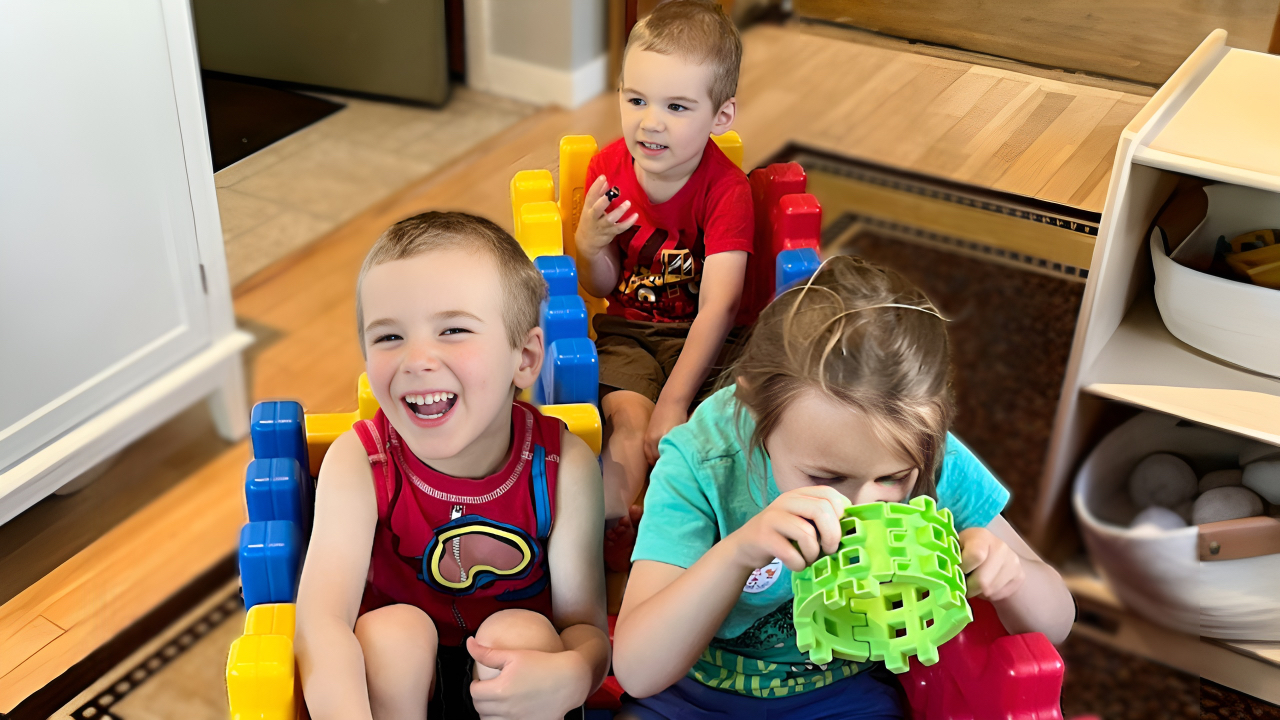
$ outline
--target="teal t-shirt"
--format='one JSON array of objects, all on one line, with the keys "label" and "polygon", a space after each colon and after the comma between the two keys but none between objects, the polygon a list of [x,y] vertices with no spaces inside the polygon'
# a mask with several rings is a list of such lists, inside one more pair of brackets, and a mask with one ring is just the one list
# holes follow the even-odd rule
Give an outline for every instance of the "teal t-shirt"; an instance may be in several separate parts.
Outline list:
[{"label": "teal t-shirt", "polygon": [[[746,412],[736,428],[734,387],[716,392],[699,406],[687,423],[672,430],[660,443],[661,457],[652,472],[632,561],[649,560],[688,568],[716,543],[738,529],[780,495],[767,460],[759,451],[752,467],[758,475],[750,480],[743,439],[749,438],[755,425]],[[816,689],[871,665],[838,660],[822,667],[811,664],[796,644],[790,571],[777,561],[753,573],[739,599],[688,676],[713,687],[760,697],[778,697]],[[972,527],[985,527],[1001,513],[1010,494],[960,440],[949,434],[937,488],[937,505],[951,509],[957,531]],[[761,498],[760,470],[766,472],[766,498]]]}]

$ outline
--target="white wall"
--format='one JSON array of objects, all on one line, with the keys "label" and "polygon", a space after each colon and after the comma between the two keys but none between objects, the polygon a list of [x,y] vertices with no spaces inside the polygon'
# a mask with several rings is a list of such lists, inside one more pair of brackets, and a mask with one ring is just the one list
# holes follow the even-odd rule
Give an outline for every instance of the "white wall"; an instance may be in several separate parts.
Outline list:
[{"label": "white wall", "polygon": [[464,14],[466,27],[468,85],[475,88],[539,104],[555,104],[568,108],[576,107],[606,89],[607,55],[605,45],[606,19],[606,0],[465,0]]}]

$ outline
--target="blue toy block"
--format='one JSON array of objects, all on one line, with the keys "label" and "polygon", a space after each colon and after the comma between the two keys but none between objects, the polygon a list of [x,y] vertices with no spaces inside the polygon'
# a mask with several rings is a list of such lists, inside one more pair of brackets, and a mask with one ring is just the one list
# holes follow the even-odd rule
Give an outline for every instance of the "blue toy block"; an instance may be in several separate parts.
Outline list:
[{"label": "blue toy block", "polygon": [[565,296],[577,294],[578,282],[575,264],[571,257],[564,255],[546,255],[535,258],[534,263],[548,285],[548,296]]},{"label": "blue toy block", "polygon": [[245,493],[250,522],[285,520],[296,523],[305,536],[309,531],[314,500],[314,491],[310,478],[303,474],[297,461],[291,457],[266,459],[256,459],[250,462],[246,471]]},{"label": "blue toy block", "polygon": [[551,345],[541,371],[540,384],[545,397],[545,404],[563,404],[586,403],[598,405],[599,389],[599,361],[594,343],[585,337],[559,339]]},{"label": "blue toy block", "polygon": [[544,334],[544,347],[549,348],[558,340],[569,338],[588,338],[588,316],[585,303],[580,296],[574,294],[566,296],[553,296],[542,302],[540,309],[539,324]]},{"label": "blue toy block", "polygon": [[302,546],[298,526],[293,522],[280,520],[247,523],[242,529],[240,537],[239,564],[245,608],[268,603],[292,603],[296,601]]},{"label": "blue toy block", "polygon": [[308,457],[304,416],[302,406],[294,401],[263,401],[254,406],[251,417],[251,437],[254,457],[260,459],[283,457],[297,460],[301,469],[306,473],[310,467]]},{"label": "blue toy block", "polygon": [[777,256],[776,265],[776,294],[780,294],[798,282],[808,279],[817,271],[821,263],[820,259],[816,251],[811,248],[799,248],[781,251]]}]

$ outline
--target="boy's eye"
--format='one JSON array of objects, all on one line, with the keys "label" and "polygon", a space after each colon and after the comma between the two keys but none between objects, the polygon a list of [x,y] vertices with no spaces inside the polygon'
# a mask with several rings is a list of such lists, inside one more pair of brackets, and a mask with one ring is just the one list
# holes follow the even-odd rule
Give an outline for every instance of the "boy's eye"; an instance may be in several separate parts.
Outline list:
[{"label": "boy's eye", "polygon": [[453,327],[447,329],[442,332],[442,335],[452,335],[466,333],[472,332],[469,329],[457,327]]},{"label": "boy's eye", "polygon": [[645,100],[638,98],[631,98],[627,100],[631,105],[639,107],[645,104]]},{"label": "boy's eye", "polygon": [[377,344],[385,342],[394,342],[403,339],[402,337],[396,334],[389,334],[391,333],[378,336],[373,340],[373,344]]},{"label": "boy's eye", "polygon": [[674,112],[680,112],[688,109],[684,106],[676,103],[672,103],[668,105],[668,109]]}]

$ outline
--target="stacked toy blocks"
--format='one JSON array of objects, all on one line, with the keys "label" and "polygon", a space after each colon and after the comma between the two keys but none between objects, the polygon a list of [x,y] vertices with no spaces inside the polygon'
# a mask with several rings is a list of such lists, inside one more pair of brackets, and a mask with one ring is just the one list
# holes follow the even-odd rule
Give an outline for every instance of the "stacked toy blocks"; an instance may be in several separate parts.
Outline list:
[{"label": "stacked toy blocks", "polygon": [[295,606],[291,604],[260,604],[250,609],[246,618],[244,635],[233,641],[228,659],[226,677],[232,720],[294,720],[297,710],[295,664],[293,649]]},{"label": "stacked toy blocks", "polygon": [[598,145],[591,136],[565,136],[560,142],[559,197],[550,170],[519,171],[512,179],[510,189],[515,236],[548,284],[548,296],[539,309],[539,324],[543,332],[546,352],[542,370],[530,396],[544,414],[561,418],[573,433],[585,438],[596,453],[600,452],[602,429],[598,408],[599,362],[591,331],[591,317],[604,310],[604,302],[585,293],[578,284],[574,237],[585,197],[586,168]]},{"label": "stacked toy blocks", "polygon": [[1060,701],[1064,667],[1060,655],[1042,633],[1008,635],[991,604],[983,600],[973,600],[974,621],[939,650],[939,663],[927,667],[916,661],[900,679],[913,710],[913,720],[1062,720]]},{"label": "stacked toy blocks", "polygon": [[779,294],[797,282],[811,277],[820,264],[818,251],[821,237],[821,206],[814,196],[805,192],[807,180],[804,170],[797,162],[774,164],[754,170],[749,174],[755,211],[755,253],[761,257],[774,258],[774,263],[756,262],[754,276],[747,279],[748,292],[769,295]]},{"label": "stacked toy blocks", "polygon": [[938,647],[958,634],[973,618],[966,598],[958,541],[949,510],[937,508],[933,499],[923,495],[905,503],[872,503],[849,507],[841,521],[842,537],[838,552],[822,558],[792,578],[797,645],[816,664],[827,664],[834,656],[856,661],[879,660],[896,674],[908,670],[908,657],[917,656],[922,664],[931,665],[938,661]]}]

